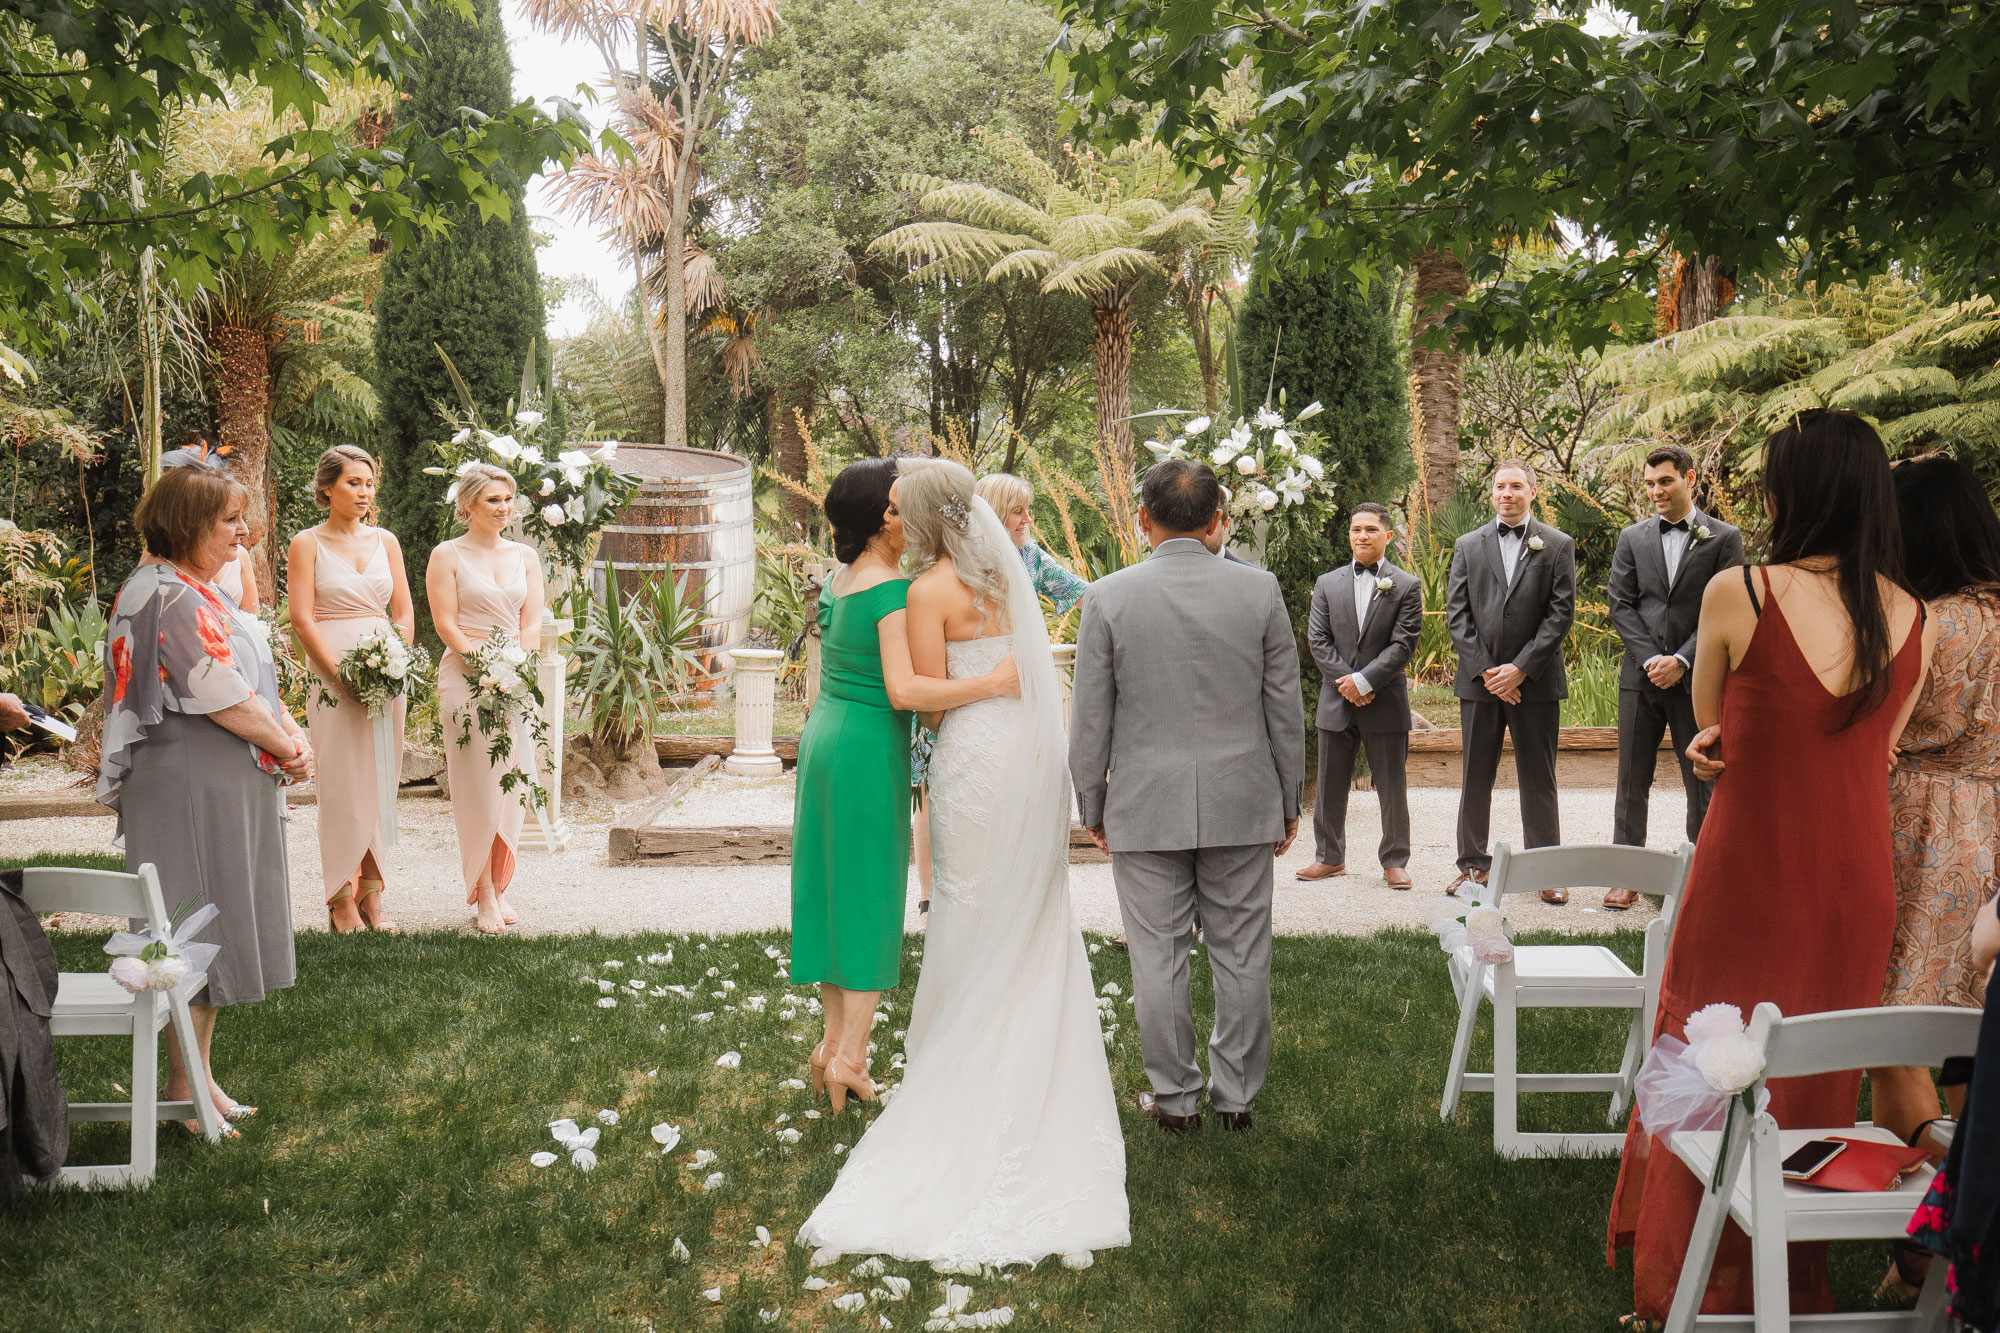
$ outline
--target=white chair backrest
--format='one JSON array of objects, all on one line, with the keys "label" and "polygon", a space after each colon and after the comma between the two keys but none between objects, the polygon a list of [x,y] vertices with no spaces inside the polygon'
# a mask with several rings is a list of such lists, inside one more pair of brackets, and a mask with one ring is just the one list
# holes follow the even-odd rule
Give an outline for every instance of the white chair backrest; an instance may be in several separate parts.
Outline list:
[{"label": "white chair backrest", "polygon": [[152,925],[155,938],[163,938],[168,927],[168,916],[154,865],[145,863],[134,873],[60,867],[24,867],[22,896],[31,909],[41,914],[63,911],[145,920]]},{"label": "white chair backrest", "polygon": [[1936,1067],[1952,1056],[1972,1056],[1977,1046],[1983,1010],[1942,1006],[1902,1006],[1834,1011],[1785,1018],[1775,1004],[1759,1003],[1749,1026],[1749,1038],[1765,1047],[1765,1079],[1898,1066]]},{"label": "white chair backrest", "polygon": [[1538,893],[1546,889],[1619,888],[1676,899],[1686,886],[1694,844],[1685,842],[1675,853],[1615,844],[1548,847],[1515,851],[1505,842],[1496,845],[1485,900],[1496,902],[1511,894]]}]

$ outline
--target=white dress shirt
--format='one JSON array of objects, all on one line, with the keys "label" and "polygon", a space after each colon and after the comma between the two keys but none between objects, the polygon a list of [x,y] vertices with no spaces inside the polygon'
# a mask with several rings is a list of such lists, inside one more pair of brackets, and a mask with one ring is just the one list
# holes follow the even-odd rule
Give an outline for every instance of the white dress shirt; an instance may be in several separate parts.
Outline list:
[{"label": "white dress shirt", "polygon": [[1669,585],[1677,578],[1678,570],[1690,543],[1693,514],[1691,510],[1686,520],[1690,525],[1689,529],[1672,528],[1661,532],[1663,551]]},{"label": "white dress shirt", "polygon": [[[1499,545],[1503,566],[1503,572],[1507,583],[1511,586],[1521,554],[1525,547],[1525,536],[1528,520],[1524,519],[1518,533],[1500,533]],[[1505,525],[1504,520],[1496,520],[1496,528],[1515,525]]]},{"label": "white dress shirt", "polygon": [[[1359,630],[1365,624],[1368,608],[1372,600],[1377,594],[1376,581],[1380,577],[1379,573],[1369,571],[1355,563],[1351,563],[1350,568],[1354,574],[1354,590],[1355,622],[1357,626],[1357,655],[1359,643]],[[1353,680],[1358,691],[1364,696],[1371,694],[1373,689],[1363,674],[1357,669],[1353,674]]]}]

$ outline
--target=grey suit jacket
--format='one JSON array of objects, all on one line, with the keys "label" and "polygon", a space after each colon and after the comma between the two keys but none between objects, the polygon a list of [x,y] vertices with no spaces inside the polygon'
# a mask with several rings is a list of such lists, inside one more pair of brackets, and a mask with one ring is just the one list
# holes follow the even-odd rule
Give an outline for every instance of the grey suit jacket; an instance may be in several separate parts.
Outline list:
[{"label": "grey suit jacket", "polygon": [[[1368,604],[1365,621],[1356,624],[1351,561],[1320,577],[1313,587],[1307,641],[1324,679],[1317,710],[1317,727],[1337,731],[1356,724],[1361,732],[1408,732],[1411,726],[1406,669],[1422,631],[1423,595],[1420,579],[1384,560],[1383,572],[1394,584],[1392,591],[1375,593]],[[1335,687],[1335,681],[1359,670],[1374,691],[1374,701],[1364,706],[1351,705]]]},{"label": "grey suit jacket", "polygon": [[1572,537],[1531,518],[1527,540],[1541,539],[1543,550],[1522,549],[1511,585],[1506,577],[1493,520],[1457,539],[1447,590],[1447,624],[1459,657],[1454,693],[1462,700],[1492,700],[1479,675],[1492,666],[1512,663],[1526,674],[1520,689],[1523,701],[1541,702],[1565,699],[1568,694],[1562,646],[1574,619],[1575,549]]},{"label": "grey suit jacket", "polygon": [[1113,852],[1180,850],[1279,841],[1285,820],[1299,817],[1304,766],[1304,723],[1296,643],[1275,575],[1216,557],[1194,539],[1163,542],[1147,560],[1093,583],[1083,599],[1071,708],[1070,765],[1083,825],[1103,824]]},{"label": "grey suit jacket", "polygon": [[[1691,529],[1705,527],[1712,535],[1704,539],[1691,538],[1672,581],[1668,579],[1663,540],[1654,516],[1623,528],[1616,544],[1608,587],[1609,615],[1624,645],[1620,684],[1623,689],[1657,689],[1644,673],[1644,662],[1661,655],[1679,655],[1693,669],[1700,607],[1705,588],[1715,574],[1743,564],[1743,544],[1739,530],[1696,509],[1689,514]],[[1687,688],[1686,676],[1674,689]]]}]

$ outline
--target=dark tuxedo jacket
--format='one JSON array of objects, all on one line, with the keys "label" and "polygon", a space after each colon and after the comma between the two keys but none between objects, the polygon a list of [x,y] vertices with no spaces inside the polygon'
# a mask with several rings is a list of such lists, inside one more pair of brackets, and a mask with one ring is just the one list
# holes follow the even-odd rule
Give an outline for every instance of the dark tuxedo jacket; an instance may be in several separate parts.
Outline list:
[{"label": "dark tuxedo jacket", "polygon": [[[1655,516],[1624,527],[1616,544],[1608,587],[1609,616],[1624,645],[1620,684],[1623,689],[1657,689],[1645,674],[1644,663],[1657,655],[1679,655],[1693,668],[1699,612],[1705,588],[1715,574],[1743,564],[1741,531],[1696,509],[1689,514],[1691,536],[1673,580],[1668,579],[1664,542]],[[1710,535],[1701,539],[1692,530],[1706,528]],[[1686,688],[1687,676],[1675,689]]]},{"label": "dark tuxedo jacket", "polygon": [[[1320,729],[1338,731],[1355,724],[1363,732],[1408,732],[1411,727],[1406,668],[1422,631],[1423,597],[1420,579],[1384,560],[1383,574],[1394,582],[1393,590],[1372,594],[1363,622],[1356,624],[1351,561],[1318,578],[1312,592],[1307,644],[1324,677],[1315,723]],[[1351,705],[1335,687],[1335,681],[1358,670],[1375,692],[1373,701],[1364,706]]]},{"label": "dark tuxedo jacket", "polygon": [[[1562,646],[1575,616],[1575,544],[1569,535],[1531,518],[1512,582],[1506,578],[1495,521],[1491,519],[1456,541],[1447,590],[1447,624],[1459,657],[1454,693],[1462,700],[1492,701],[1479,675],[1490,667],[1511,663],[1526,673],[1519,689],[1524,703],[1563,700],[1568,694]],[[1533,550],[1526,543],[1539,538],[1543,549]]]}]

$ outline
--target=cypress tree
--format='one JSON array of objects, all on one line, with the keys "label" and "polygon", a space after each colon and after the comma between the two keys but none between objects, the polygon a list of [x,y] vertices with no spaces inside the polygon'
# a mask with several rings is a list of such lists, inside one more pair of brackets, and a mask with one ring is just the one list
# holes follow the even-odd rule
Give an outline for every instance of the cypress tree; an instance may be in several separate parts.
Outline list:
[{"label": "cypress tree", "polygon": [[[476,209],[451,210],[448,229],[389,256],[375,308],[383,474],[382,520],[397,534],[404,550],[422,625],[429,624],[423,576],[431,549],[449,528],[442,498],[448,480],[422,473],[439,461],[434,447],[447,433],[438,405],[458,406],[458,398],[436,349],[442,348],[463,375],[486,423],[496,427],[508,401],[518,394],[524,357],[543,335],[545,315],[524,196],[525,183],[502,167],[498,181],[510,203],[510,216],[482,222]],[[497,115],[513,104],[511,59],[496,0],[472,0],[470,20],[441,5],[429,8],[421,31],[427,47],[412,68],[401,113],[435,135],[458,125],[461,106]]]}]

